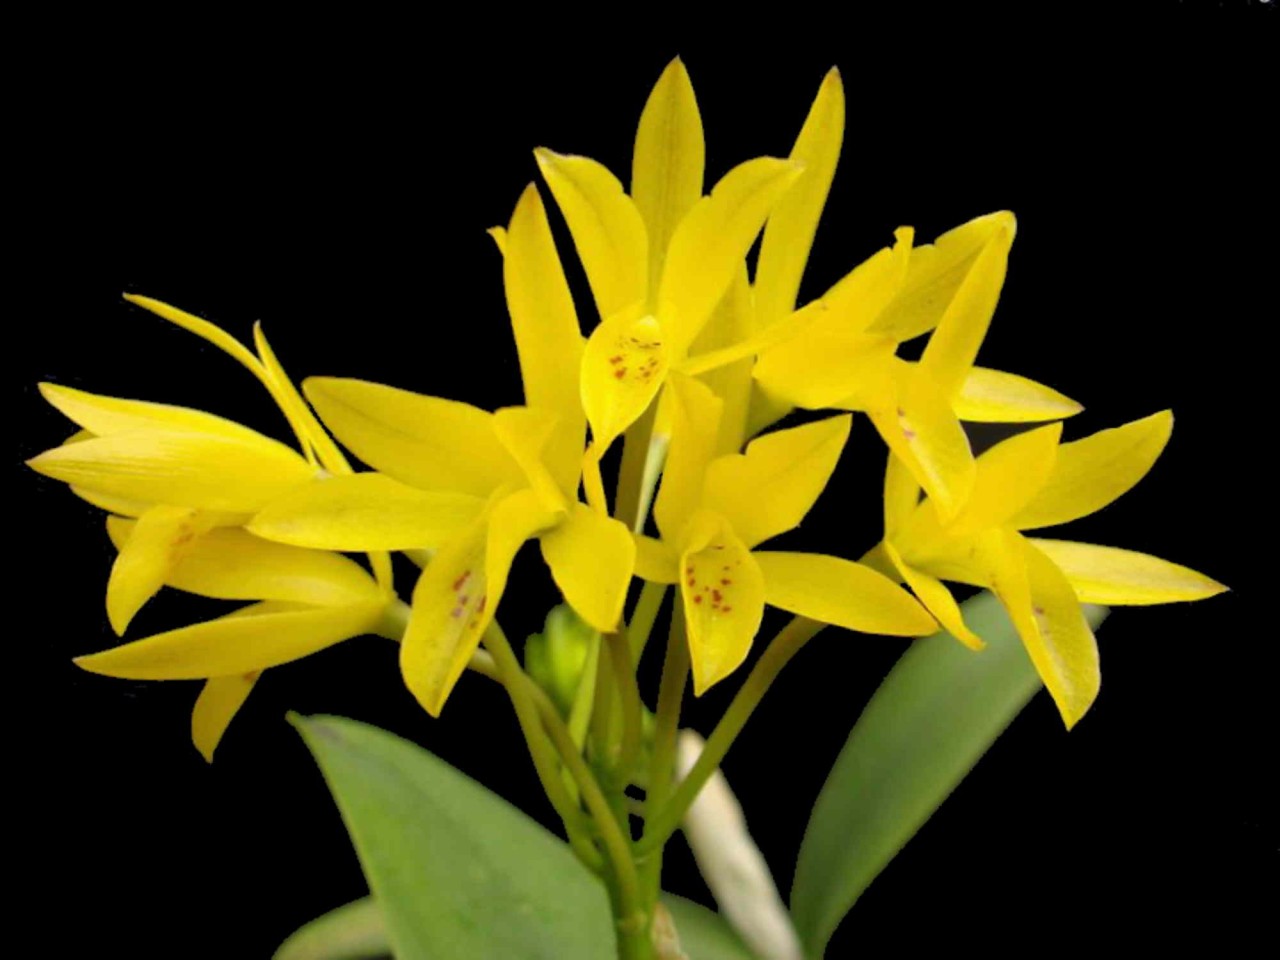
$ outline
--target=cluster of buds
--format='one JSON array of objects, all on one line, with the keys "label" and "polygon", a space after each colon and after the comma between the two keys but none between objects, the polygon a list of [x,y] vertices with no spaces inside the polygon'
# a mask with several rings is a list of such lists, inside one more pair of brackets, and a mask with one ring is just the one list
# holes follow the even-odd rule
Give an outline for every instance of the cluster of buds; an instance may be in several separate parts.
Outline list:
[{"label": "cluster of buds", "polygon": [[[1224,588],[1196,572],[1142,553],[1026,534],[1092,514],[1131,489],[1153,465],[1171,434],[1169,411],[1064,443],[1062,421],[1082,408],[1046,385],[975,364],[998,302],[1016,226],[1008,211],[980,216],[922,245],[907,226],[813,302],[797,305],[799,286],[844,138],[844,99],[838,72],[827,75],[788,158],[755,157],[733,168],[706,192],[702,124],[688,74],[677,60],[662,74],[639,119],[630,191],[605,167],[587,157],[536,150],[537,164],[570,232],[595,303],[575,305],[537,184],[524,190],[506,227],[494,228],[526,404],[493,411],[360,379],[309,378],[298,393],[257,326],[254,352],[209,322],[143,296],[128,300],[210,341],[248,369],[268,390],[294,431],[297,449],[210,413],[44,385],[44,396],[81,430],[29,464],[108,513],[107,529],[118,552],[107,587],[107,618],[121,636],[140,607],[165,586],[248,605],[223,617],[126,643],[77,661],[86,670],[121,678],[205,680],[192,720],[195,744],[208,757],[261,672],[360,634],[379,633],[400,641],[403,682],[428,712],[438,716],[463,671],[478,664],[520,546],[535,539],[563,599],[593,636],[620,637],[632,671],[667,585],[677,586],[674,619],[698,695],[728,677],[747,659],[768,604],[814,622],[872,634],[916,637],[944,628],[979,655],[984,641],[967,627],[946,581],[990,589],[1000,598],[1068,727],[1083,717],[1099,691],[1098,651],[1080,604],[1148,604],[1208,597]],[[886,444],[883,540],[849,557],[767,549],[767,541],[798,526],[826,487],[844,450],[853,413],[864,413]],[[1037,424],[975,457],[962,422]],[[395,594],[389,553],[403,550],[423,566],[408,604]],[[611,503],[600,464],[615,442],[625,445]],[[774,425],[795,410],[832,412],[782,429]],[[900,345],[928,336],[917,362],[898,358]],[[636,578],[648,584],[628,618],[627,597]],[[585,340],[579,312],[600,317]],[[339,444],[370,470],[354,470]],[[567,712],[574,689],[557,694]]]}]

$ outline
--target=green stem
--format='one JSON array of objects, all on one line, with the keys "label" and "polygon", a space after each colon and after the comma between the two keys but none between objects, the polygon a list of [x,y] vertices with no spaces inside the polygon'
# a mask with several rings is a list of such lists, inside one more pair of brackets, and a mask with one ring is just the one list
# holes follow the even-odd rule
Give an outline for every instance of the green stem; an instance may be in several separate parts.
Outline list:
[{"label": "green stem", "polygon": [[485,631],[484,643],[495,661],[500,679],[508,693],[544,792],[561,818],[572,849],[587,865],[599,868],[599,855],[593,845],[581,811],[560,778],[555,749],[548,739],[531,690],[535,685],[528,681],[503,631],[494,620]]},{"label": "green stem", "polygon": [[628,625],[628,637],[631,649],[631,658],[633,665],[639,663],[666,595],[667,585],[645,580]]},{"label": "green stem", "polygon": [[767,646],[711,735],[696,763],[671,796],[647,823],[644,834],[636,849],[638,857],[656,855],[679,826],[686,812],[706,782],[715,771],[776,677],[791,659],[825,625],[802,617],[795,617]]},{"label": "green stem", "polygon": [[[660,684],[655,726],[652,762],[645,802],[646,824],[641,844],[648,839],[651,831],[648,821],[664,804],[674,776],[680,709],[690,670],[690,659],[686,640],[683,606],[678,602],[674,605]],[[660,884],[662,860],[662,844],[651,845],[640,859],[646,894],[651,904],[656,899]]]},{"label": "green stem", "polygon": [[619,631],[605,635],[604,641],[607,645],[622,716],[622,738],[618,764],[622,773],[621,782],[628,782],[631,767],[639,750],[641,731],[641,702],[639,689],[631,658],[629,641],[625,632]]}]

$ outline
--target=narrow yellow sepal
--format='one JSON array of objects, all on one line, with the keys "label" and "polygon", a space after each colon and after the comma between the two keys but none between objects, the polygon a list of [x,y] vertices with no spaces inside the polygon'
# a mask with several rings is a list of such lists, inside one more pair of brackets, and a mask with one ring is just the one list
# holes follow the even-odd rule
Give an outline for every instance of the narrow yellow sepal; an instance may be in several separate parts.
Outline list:
[{"label": "narrow yellow sepal", "polygon": [[975,480],[970,494],[957,515],[945,525],[947,536],[958,537],[969,535],[1002,525],[1026,506],[1045,484],[1054,468],[1062,426],[1059,422],[1023,432],[998,443],[977,458]]},{"label": "narrow yellow sepal", "polygon": [[473,406],[362,380],[316,377],[303,381],[304,392],[334,435],[359,458],[377,470],[410,485],[429,490],[449,490],[486,498],[506,483],[523,481],[520,469],[500,443],[492,425],[492,414]]},{"label": "narrow yellow sepal", "polygon": [[898,636],[923,636],[936,632],[938,624],[918,602],[891,580],[867,566],[837,557],[805,553],[756,551],[753,555],[763,572],[766,602],[770,605],[818,621],[865,633]]},{"label": "narrow yellow sepal", "polygon": [[382,600],[337,607],[297,607],[250,615],[228,616],[156,635],[98,653],[78,658],[74,662],[87,671],[114,677],[145,680],[199,679],[247,673],[295,660],[375,628],[385,606]]},{"label": "narrow yellow sepal", "polygon": [[968,373],[959,393],[953,401],[953,409],[959,420],[971,422],[1010,423],[1035,422],[1071,417],[1082,411],[1084,406],[1053,389],[1021,376],[981,367],[974,367]]},{"label": "narrow yellow sepal", "polygon": [[1094,513],[1116,500],[1140,481],[1154,465],[1169,440],[1173,424],[1172,412],[1166,410],[1116,428],[1100,431],[1081,440],[1063,444],[1059,447],[1054,469],[1038,494],[1012,521],[1019,529],[1034,529],[1062,524]]},{"label": "narrow yellow sepal", "polygon": [[565,517],[554,527],[539,537],[542,554],[565,600],[592,627],[602,632],[610,632],[618,629],[628,588],[635,567],[636,549],[632,534],[626,525],[580,503],[574,503]]},{"label": "narrow yellow sepal", "polygon": [[886,540],[879,546],[916,596],[932,616],[954,637],[972,650],[981,651],[986,643],[965,624],[961,610],[947,587],[938,579],[906,562],[892,543]]},{"label": "narrow yellow sepal", "polygon": [[113,564],[106,592],[106,607],[110,624],[117,636],[122,636],[133,617],[164,585],[175,565],[197,537],[210,528],[199,512],[189,508],[158,505],[144,511],[136,522],[129,523],[130,533],[118,546],[119,552]]},{"label": "narrow yellow sepal", "polygon": [[693,87],[683,62],[677,56],[664,70],[649,96],[641,115],[634,143],[631,194],[646,226],[649,250],[649,289],[657,289],[666,252],[675,228],[702,195],[705,153],[702,123]]},{"label": "narrow yellow sepal", "polygon": [[247,699],[261,673],[255,671],[246,674],[212,678],[206,681],[193,709],[191,724],[192,742],[206,762],[212,763],[215,751],[231,721]]},{"label": "narrow yellow sepal", "polygon": [[1144,605],[1199,600],[1225,592],[1226,586],[1192,569],[1142,553],[1110,547],[1067,541],[1034,538],[1029,541],[1065,574],[1081,602],[1109,605]]},{"label": "narrow yellow sepal", "polygon": [[654,516],[659,529],[665,538],[675,540],[702,503],[704,482],[709,464],[714,454],[724,404],[705,384],[683,375],[673,374],[668,382],[668,393],[663,402],[670,402],[671,420],[671,438],[660,487],[654,506]]},{"label": "narrow yellow sepal", "polygon": [[147,430],[180,431],[219,435],[248,442],[264,439],[260,434],[235,422],[199,410],[178,406],[104,396],[46,382],[39,384],[41,395],[56,409],[90,434],[100,437]]},{"label": "narrow yellow sepal", "polygon": [[843,415],[768,434],[752,441],[743,454],[728,455],[712,461],[707,470],[703,505],[726,519],[737,535],[750,547],[797,526],[821,494],[834,470],[849,433],[852,417]]},{"label": "narrow yellow sepal", "polygon": [[624,308],[643,307],[646,299],[649,255],[646,227],[641,214],[616,177],[604,166],[587,157],[564,155],[539,147],[534,153],[540,169],[566,221],[592,290],[601,319],[607,319]]}]

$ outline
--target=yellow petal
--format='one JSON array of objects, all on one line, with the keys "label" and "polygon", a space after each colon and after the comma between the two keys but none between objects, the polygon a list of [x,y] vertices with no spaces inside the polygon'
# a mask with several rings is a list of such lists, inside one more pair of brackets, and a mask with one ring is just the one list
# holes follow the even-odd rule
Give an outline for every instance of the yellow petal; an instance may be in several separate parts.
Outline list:
[{"label": "yellow petal", "polygon": [[764,157],[745,162],[731,170],[715,187],[710,195],[699,200],[677,227],[671,241],[658,293],[658,309],[672,356],[683,356],[729,287],[738,268],[773,208],[795,181],[802,168],[793,162]]},{"label": "yellow petal", "polygon": [[743,453],[716,458],[707,469],[704,506],[724,517],[747,545],[752,546],[798,525],[821,493],[835,468],[849,432],[851,417],[844,415],[769,434],[751,442]]},{"label": "yellow petal", "polygon": [[649,285],[656,290],[670,239],[677,225],[702,195],[705,150],[701,118],[691,81],[682,61],[677,57],[666,67],[649,96],[640,119],[634,146],[631,187],[631,194],[647,229],[649,252]]},{"label": "yellow petal", "polygon": [[820,409],[836,406],[866,410],[875,399],[884,395],[896,344],[888,338],[870,336],[854,331],[825,328],[812,328],[762,354],[754,370],[755,379],[766,391],[795,405],[809,409]]},{"label": "yellow petal", "polygon": [[557,421],[545,454],[547,465],[562,490],[570,497],[574,496],[585,439],[585,417],[581,402],[580,379],[583,340],[575,308],[537,188],[531,183],[525,190],[515,208],[507,234],[503,272],[506,300],[519,356],[526,405],[550,411]]},{"label": "yellow petal", "polygon": [[658,392],[667,374],[670,352],[664,338],[664,332],[652,315],[637,318],[625,313],[605,320],[592,333],[584,351],[581,383],[582,401],[592,432],[594,446],[598,447],[601,455],[615,439],[642,415]]},{"label": "yellow petal", "polygon": [[782,320],[794,309],[801,280],[819,220],[833,179],[843,140],[845,113],[845,98],[839,70],[832,68],[825,77],[790,154],[790,159],[804,164],[804,172],[794,187],[775,208],[765,229],[755,279],[756,302],[761,326],[768,327]]},{"label": "yellow petal", "polygon": [[[138,517],[153,506],[153,504],[110,495],[101,493],[92,489],[71,485],[69,489],[71,493],[91,504],[110,513],[125,517]],[[241,518],[238,522],[247,521],[249,515],[236,515]]]},{"label": "yellow petal", "polygon": [[492,427],[492,415],[470,405],[361,380],[333,378],[310,378],[304,382],[304,392],[335,436],[365,463],[402,482],[428,490],[450,490],[486,498],[505,483],[521,481],[521,471],[499,441]]},{"label": "yellow petal", "polygon": [[[226,600],[270,600],[316,605],[337,606],[377,600],[382,595],[377,585],[355,561],[334,553],[273,543],[239,529],[222,528],[205,532],[181,550],[167,572],[165,585],[196,594]],[[108,518],[107,527],[112,540],[119,548],[132,543],[140,524],[118,518]]]},{"label": "yellow petal", "polygon": [[958,395],[953,402],[953,410],[961,421],[1005,423],[1038,422],[1074,416],[1083,409],[1082,405],[1044,385],[1017,375],[975,366],[969,371]]},{"label": "yellow petal", "polygon": [[253,329],[255,345],[264,370],[274,387],[272,392],[286,417],[300,438],[305,438],[304,443],[314,450],[322,466],[331,473],[340,474],[349,473],[350,469],[346,459],[332,439],[316,420],[281,364],[266,338],[260,322],[255,322]]},{"label": "yellow petal", "polygon": [[[740,358],[708,370],[699,377],[724,403],[715,450],[716,455],[739,452],[747,438],[746,430],[752,390],[753,353],[746,353]],[[738,270],[728,292],[691,348],[693,353],[712,352],[742,343],[749,339],[756,325],[752,293],[744,262]]]},{"label": "yellow petal", "polygon": [[1002,211],[974,219],[940,236],[934,243],[913,248],[905,280],[895,299],[876,320],[874,329],[903,343],[937,326],[973,267],[978,257],[996,230],[1012,223],[1012,216]]},{"label": "yellow petal", "polygon": [[1203,599],[1227,591],[1227,587],[1191,569],[1146,554],[1115,548],[1084,543],[1045,539],[1031,539],[1031,543],[1042,552],[1064,573],[1081,602],[1111,605],[1146,605]]},{"label": "yellow petal", "polygon": [[257,432],[232,421],[201,411],[184,407],[103,396],[49,383],[40,383],[39,388],[42,396],[61,413],[94,436],[110,436],[115,434],[147,430],[184,431],[219,435],[248,442],[267,439]]},{"label": "yellow petal", "polygon": [[893,453],[900,458],[923,488],[944,520],[953,517],[968,497],[976,476],[976,468],[968,439],[945,397],[917,371],[900,391],[896,407],[876,407],[868,411],[874,425]]},{"label": "yellow petal", "polygon": [[191,725],[193,743],[207,763],[212,763],[214,753],[230,722],[246,700],[261,674],[257,671],[246,674],[212,678],[206,681],[193,709]]},{"label": "yellow petal", "polygon": [[920,374],[949,402],[958,395],[989,327],[1004,280],[1009,252],[1014,238],[1015,224],[1012,214],[993,214],[994,229],[956,290],[923,352],[919,365]]},{"label": "yellow petal", "polygon": [[889,452],[884,484],[884,524],[886,539],[893,539],[898,532],[915,511],[920,501],[920,485],[900,458]]},{"label": "yellow petal", "polygon": [[669,380],[668,396],[672,420],[670,445],[660,487],[654,507],[655,520],[665,539],[674,540],[701,505],[708,466],[714,455],[723,403],[704,383],[675,373]]},{"label": "yellow petal", "polygon": [[535,157],[565,219],[592,290],[601,319],[607,319],[624,308],[644,305],[647,290],[648,242],[645,224],[639,211],[616,177],[604,166],[586,157],[562,155],[540,147]]},{"label": "yellow petal", "polygon": [[59,480],[113,497],[226,512],[252,512],[313,476],[313,470],[301,456],[273,440],[255,435],[253,441],[217,434],[149,430],[114,434],[48,450],[27,463],[39,472]]},{"label": "yellow petal", "polygon": [[864,565],[836,557],[804,553],[758,551],[753,554],[764,575],[765,599],[768,604],[811,619],[865,633],[900,636],[923,636],[937,631],[937,623],[915,599],[886,577]]},{"label": "yellow petal", "polygon": [[970,494],[960,511],[946,526],[947,534],[954,536],[964,536],[1002,525],[1026,506],[1045,484],[1053,469],[1062,428],[1060,423],[1053,424],[1023,432],[998,443],[977,458],[975,480]]},{"label": "yellow petal", "polygon": [[161,589],[181,556],[208,527],[199,513],[189,508],[160,505],[147,509],[137,521],[129,524],[130,530],[126,539],[118,545],[120,551],[113,564],[106,592],[106,606],[110,624],[117,635],[123,635],[130,621],[140,608]]},{"label": "yellow petal", "polygon": [[437,547],[473,522],[486,504],[480,497],[449,491],[424,491],[375,472],[319,479],[298,487],[274,501],[253,517],[247,528],[259,537],[299,547],[346,551],[371,550],[397,550]]},{"label": "yellow petal", "polygon": [[[493,417],[493,427],[500,441],[520,467],[529,485],[538,493],[547,509],[553,511],[565,511],[568,507],[568,497],[576,500],[578,479],[576,469],[569,489],[562,490],[546,466],[545,451],[556,432],[557,420],[549,411],[525,407],[508,407],[496,411]],[[580,464],[582,452],[580,448],[575,455],[575,463]]]},{"label": "yellow petal", "polygon": [[406,685],[432,717],[438,715],[489,624],[503,592],[512,561],[520,546],[538,531],[553,525],[557,516],[545,510],[538,495],[526,489],[500,499],[490,511],[438,551],[423,572],[414,590],[412,613],[401,644],[400,665]]},{"label": "yellow petal", "polygon": [[489,228],[486,232],[494,242],[498,249],[500,254],[505,258],[507,247],[507,232],[506,228],[500,226]]},{"label": "yellow petal", "polygon": [[1172,413],[1167,410],[1116,428],[1101,431],[1083,439],[1060,445],[1054,468],[1047,482],[1034,499],[1014,517],[1013,522],[1019,529],[1033,529],[1061,524],[1094,513],[1111,503],[1130,489],[1150,470],[1167,444],[1173,425]]},{"label": "yellow petal", "polygon": [[666,542],[641,534],[634,534],[636,548],[635,561],[635,575],[651,582],[670,584],[677,582],[679,573],[678,555]]},{"label": "yellow petal", "polygon": [[556,583],[569,605],[590,625],[602,633],[617,630],[635,563],[636,548],[631,532],[624,524],[580,503],[574,503],[566,517],[540,538],[542,553]]},{"label": "yellow petal", "polygon": [[700,695],[739,666],[746,657],[763,617],[764,583],[760,567],[742,540],[738,538],[725,520],[705,512],[693,521],[688,541],[680,559],[680,586],[683,600],[695,695]]},{"label": "yellow petal", "polygon": [[985,645],[984,641],[966,626],[961,609],[948,589],[940,580],[906,563],[892,543],[886,541],[881,544],[882,550],[905,581],[928,611],[942,626],[949,633],[966,646],[975,651],[982,650]]},{"label": "yellow petal", "polygon": [[1035,666],[1056,704],[1068,729],[1075,725],[1095,700],[1100,686],[1099,658],[1095,639],[1083,615],[1079,601],[1066,577],[1047,556],[1016,533],[1005,532],[986,538],[986,553],[992,569],[992,587],[1008,611]]},{"label": "yellow petal", "polygon": [[142,680],[197,679],[248,673],[295,660],[352,637],[371,631],[378,622],[385,604],[381,601],[369,601],[343,607],[301,607],[252,615],[232,615],[156,635],[74,660],[82,669],[108,676]]}]

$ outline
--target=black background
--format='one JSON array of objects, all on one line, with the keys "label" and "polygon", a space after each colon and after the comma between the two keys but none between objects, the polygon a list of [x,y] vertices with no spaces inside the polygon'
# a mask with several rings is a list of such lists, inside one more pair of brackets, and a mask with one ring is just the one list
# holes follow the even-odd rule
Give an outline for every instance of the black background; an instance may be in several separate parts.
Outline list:
[{"label": "black background", "polygon": [[[1273,619],[1256,614],[1274,512],[1268,505],[1274,413],[1259,397],[1277,308],[1273,102],[1262,77],[1277,48],[1271,9],[1163,7],[1138,21],[932,24],[922,14],[889,25],[867,19],[813,29],[806,44],[651,43],[614,31],[561,48],[541,43],[500,50],[477,32],[407,35],[394,23],[366,33],[335,22],[268,39],[246,24],[233,41],[193,27],[156,46],[87,33],[46,60],[47,85],[19,103],[18,258],[8,331],[18,341],[19,455],[25,459],[71,432],[33,389],[37,379],[210,409],[284,438],[284,424],[256,383],[223,355],[118,299],[122,291],[144,292],[210,318],[244,339],[259,318],[290,373],[360,376],[495,408],[521,398],[495,252],[483,229],[506,221],[541,144],[599,158],[626,179],[635,124],[649,87],[674,52],[685,56],[705,119],[709,179],[750,155],[786,153],[827,67],[841,67],[850,106],[844,152],[801,297],[813,297],[908,223],[923,241],[977,214],[1008,207],[1020,218],[1008,283],[981,361],[1052,383],[1088,407],[1066,426],[1070,438],[1172,406],[1178,421],[1168,452],[1135,493],[1063,535],[1142,550],[1199,568],[1235,589],[1203,604],[1115,612],[1100,634],[1105,685],[1096,707],[1070,736],[1042,693],[858,904],[833,944],[831,957],[959,945],[1009,952],[1030,946],[1173,942],[1203,934],[1223,945],[1273,927],[1277,857]],[[336,812],[285,711],[347,714],[412,738],[550,824],[505,698],[483,679],[463,679],[440,722],[424,716],[398,681],[392,645],[367,637],[267,674],[208,768],[188,742],[188,715],[197,685],[134,683],[84,675],[69,658],[113,644],[101,603],[111,555],[98,511],[23,471],[8,681],[20,770],[8,783],[23,812],[11,824],[29,897],[55,904],[50,957],[92,948],[141,957],[264,957],[295,926],[366,889]],[[725,766],[785,892],[809,807],[859,710],[904,645],[830,630],[788,668]],[[881,446],[861,418],[838,475],[792,545],[856,556],[878,536]],[[514,637],[537,628],[552,591],[536,554],[521,558],[501,616]],[[217,606],[165,594],[138,616],[132,637],[212,614]],[[668,888],[706,899],[680,839],[669,858]],[[732,680],[688,708],[689,723],[706,733],[731,696]]]}]

